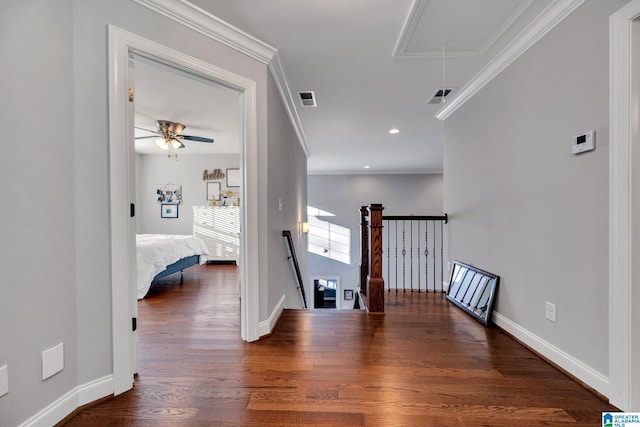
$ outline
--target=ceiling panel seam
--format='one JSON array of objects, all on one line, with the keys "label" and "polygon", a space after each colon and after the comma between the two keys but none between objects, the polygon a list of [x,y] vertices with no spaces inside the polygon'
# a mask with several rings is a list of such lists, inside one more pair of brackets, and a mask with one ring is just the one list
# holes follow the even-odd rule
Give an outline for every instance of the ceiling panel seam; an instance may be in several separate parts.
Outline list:
[{"label": "ceiling panel seam", "polygon": [[[422,19],[429,0],[414,0],[400,32],[400,34],[393,51],[392,58],[396,59],[415,58],[440,58],[442,55],[440,51],[416,51],[412,52],[408,51],[409,46]],[[445,54],[446,57],[477,57],[483,55],[520,17],[529,7],[533,4],[534,0],[521,0],[520,4],[485,41],[479,48],[462,51],[463,50],[450,51]]]}]

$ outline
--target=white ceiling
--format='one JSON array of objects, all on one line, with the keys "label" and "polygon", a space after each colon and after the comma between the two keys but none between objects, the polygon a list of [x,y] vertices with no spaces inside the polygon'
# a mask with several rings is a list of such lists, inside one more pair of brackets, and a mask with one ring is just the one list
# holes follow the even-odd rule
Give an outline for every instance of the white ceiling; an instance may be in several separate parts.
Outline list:
[{"label": "white ceiling", "polygon": [[[444,86],[460,89],[492,59],[546,7],[555,0],[379,0],[375,2],[366,0],[190,0],[193,4],[277,49],[292,95],[297,98],[297,91],[310,90],[315,92],[318,107],[312,108],[296,107],[309,148],[308,173],[420,173],[441,172],[443,167],[443,123],[433,117],[442,106],[426,104],[438,87]],[[157,80],[147,89],[142,89],[142,80],[136,68],[136,110],[141,109],[143,93],[149,93],[149,104],[145,106],[146,128],[157,118],[178,121],[186,125],[185,134],[216,138],[215,147],[233,139],[237,148],[239,139],[222,122],[212,122],[223,115],[224,108],[213,106],[215,98],[222,106],[232,99],[229,93],[203,95],[206,91],[194,84],[193,91],[176,82],[167,83]],[[135,120],[138,126],[143,125],[142,110]],[[397,127],[401,132],[393,136],[387,132]],[[164,101],[154,98],[166,93]],[[167,91],[180,87],[175,93]]]}]

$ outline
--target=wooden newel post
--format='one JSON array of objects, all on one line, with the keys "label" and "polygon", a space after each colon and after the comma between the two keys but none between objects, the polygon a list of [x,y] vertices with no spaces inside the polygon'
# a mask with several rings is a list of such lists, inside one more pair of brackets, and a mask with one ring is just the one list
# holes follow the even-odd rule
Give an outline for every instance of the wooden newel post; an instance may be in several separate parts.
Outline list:
[{"label": "wooden newel post", "polygon": [[368,288],[368,308],[370,313],[384,313],[384,280],[382,276],[382,212],[384,208],[381,204],[373,204],[369,207],[371,249],[370,256],[370,270]]},{"label": "wooden newel post", "polygon": [[363,206],[360,208],[361,220],[361,250],[360,273],[360,291],[363,295],[367,295],[367,279],[369,271],[369,238],[368,223],[367,219],[368,215],[368,210],[367,206]]}]

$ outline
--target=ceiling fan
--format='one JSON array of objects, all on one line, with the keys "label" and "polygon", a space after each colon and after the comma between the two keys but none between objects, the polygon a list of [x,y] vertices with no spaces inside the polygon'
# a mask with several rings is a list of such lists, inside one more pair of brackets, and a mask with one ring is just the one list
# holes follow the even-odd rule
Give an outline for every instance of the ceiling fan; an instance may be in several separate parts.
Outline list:
[{"label": "ceiling fan", "polygon": [[149,136],[135,137],[136,140],[141,139],[156,138],[155,143],[161,148],[169,151],[168,156],[177,159],[177,153],[173,152],[172,148],[175,150],[180,149],[185,147],[181,140],[185,140],[208,143],[213,143],[214,139],[188,135],[182,135],[181,133],[186,127],[182,124],[166,120],[155,120],[156,130],[151,130],[139,127],[135,128],[154,134]]}]

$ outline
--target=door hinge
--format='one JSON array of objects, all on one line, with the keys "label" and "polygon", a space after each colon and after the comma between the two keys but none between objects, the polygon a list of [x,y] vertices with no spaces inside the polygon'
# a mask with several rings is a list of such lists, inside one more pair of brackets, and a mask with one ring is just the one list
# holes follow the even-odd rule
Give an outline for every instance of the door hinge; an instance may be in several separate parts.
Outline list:
[{"label": "door hinge", "polygon": [[134,93],[133,88],[129,88],[128,91],[129,102],[133,102],[134,100]]},{"label": "door hinge", "polygon": [[135,205],[134,203],[130,203],[130,217],[135,217]]},{"label": "door hinge", "polygon": [[137,318],[133,317],[132,320],[132,330],[134,333],[137,329]]}]

